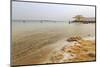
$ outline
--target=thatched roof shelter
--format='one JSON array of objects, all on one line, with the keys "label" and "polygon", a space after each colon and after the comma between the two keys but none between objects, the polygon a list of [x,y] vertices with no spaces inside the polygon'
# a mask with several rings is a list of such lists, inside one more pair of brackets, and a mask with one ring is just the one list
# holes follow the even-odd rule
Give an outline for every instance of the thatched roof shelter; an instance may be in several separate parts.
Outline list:
[{"label": "thatched roof shelter", "polygon": [[73,17],[75,19],[71,22],[75,22],[88,23],[95,23],[96,21],[95,17],[85,17],[81,15],[75,15],[77,16]]}]

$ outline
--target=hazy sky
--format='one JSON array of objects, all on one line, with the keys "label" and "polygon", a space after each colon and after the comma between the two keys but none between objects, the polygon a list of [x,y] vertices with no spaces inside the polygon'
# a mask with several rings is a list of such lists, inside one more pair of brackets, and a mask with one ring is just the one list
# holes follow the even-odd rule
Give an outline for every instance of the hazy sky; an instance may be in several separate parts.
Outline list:
[{"label": "hazy sky", "polygon": [[78,6],[74,5],[68,5],[54,4],[39,3],[35,3],[23,2],[12,2],[12,19],[25,19],[30,20],[28,19],[37,20],[42,20],[40,19],[44,20],[42,19],[47,20],[63,20],[63,21],[67,20],[65,21],[69,20],[74,16],[80,14],[87,17],[94,17],[95,15],[95,7],[89,6],[82,6],[76,5]]}]

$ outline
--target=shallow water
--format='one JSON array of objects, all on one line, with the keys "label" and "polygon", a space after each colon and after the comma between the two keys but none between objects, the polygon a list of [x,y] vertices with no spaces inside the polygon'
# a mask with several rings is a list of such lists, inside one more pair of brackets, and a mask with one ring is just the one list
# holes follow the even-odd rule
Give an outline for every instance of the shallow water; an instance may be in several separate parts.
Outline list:
[{"label": "shallow water", "polygon": [[62,22],[55,22],[57,23],[49,22],[40,23],[38,22],[24,22],[26,23],[20,22],[12,22],[12,52],[13,60],[13,64],[35,64],[39,63],[43,61],[47,58],[48,58],[49,53],[50,53],[55,49],[56,45],[53,48],[49,46],[55,45],[53,44],[65,38],[66,38],[66,39],[71,36],[81,36],[85,37],[90,36],[95,36],[95,24],[76,24],[74,23],[70,24]]},{"label": "shallow water", "polygon": [[38,32],[58,32],[67,33],[65,34],[69,36],[70,35],[74,35],[87,36],[85,35],[90,34],[92,37],[95,33],[95,24],[73,24],[75,23],[70,24],[62,22],[55,22],[57,23],[50,22],[46,22],[42,23],[38,22],[24,22],[26,23],[20,22],[13,22],[12,25],[12,30],[13,34],[17,34],[20,33],[21,34],[22,33],[23,35],[23,32],[28,32],[26,33],[35,32],[33,33]]}]

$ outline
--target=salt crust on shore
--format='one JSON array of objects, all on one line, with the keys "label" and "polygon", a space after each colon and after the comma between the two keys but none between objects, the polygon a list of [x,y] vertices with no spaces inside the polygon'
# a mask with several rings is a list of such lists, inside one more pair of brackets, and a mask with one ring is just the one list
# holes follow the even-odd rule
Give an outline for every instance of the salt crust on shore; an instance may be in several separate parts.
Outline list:
[{"label": "salt crust on shore", "polygon": [[54,48],[57,50],[55,51],[54,51],[49,60],[45,62],[48,63],[54,63],[69,62],[73,62],[88,61],[92,61],[96,60],[95,55],[96,57],[95,52],[95,37],[85,37],[81,39],[76,41],[68,42],[66,41],[65,43],[65,41],[59,45],[62,45],[63,43],[63,47],[58,48]]}]

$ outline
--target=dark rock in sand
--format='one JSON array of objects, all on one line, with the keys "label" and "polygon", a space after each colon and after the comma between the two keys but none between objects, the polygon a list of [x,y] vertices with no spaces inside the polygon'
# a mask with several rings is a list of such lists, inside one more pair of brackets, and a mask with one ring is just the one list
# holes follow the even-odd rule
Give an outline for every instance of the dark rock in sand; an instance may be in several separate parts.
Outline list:
[{"label": "dark rock in sand", "polygon": [[71,37],[66,40],[69,42],[80,40],[83,39],[79,36],[74,36],[76,37]]},{"label": "dark rock in sand", "polygon": [[95,57],[95,53],[88,53],[88,56],[91,57]]}]

